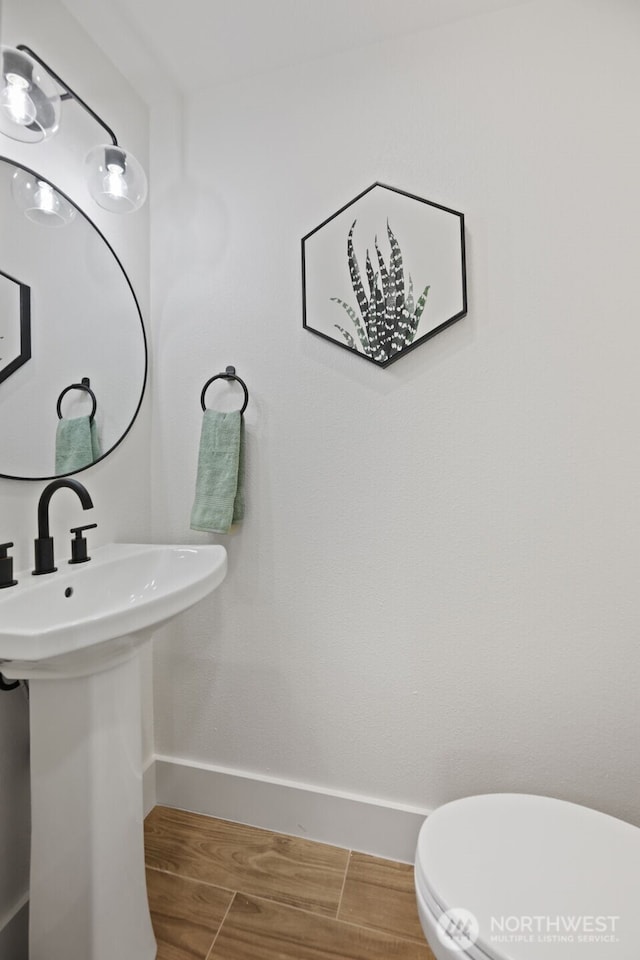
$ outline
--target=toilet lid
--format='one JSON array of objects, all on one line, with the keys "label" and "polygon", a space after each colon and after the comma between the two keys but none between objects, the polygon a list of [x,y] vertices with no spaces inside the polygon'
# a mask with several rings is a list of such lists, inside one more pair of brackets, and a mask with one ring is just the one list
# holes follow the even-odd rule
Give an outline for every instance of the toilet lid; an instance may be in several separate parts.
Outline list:
[{"label": "toilet lid", "polygon": [[449,910],[456,923],[461,915],[475,949],[469,953],[499,960],[622,960],[638,960],[640,950],[640,828],[579,805],[544,797],[513,794],[494,794],[467,798],[446,804],[430,815],[420,831],[416,862],[416,886],[438,918]]}]

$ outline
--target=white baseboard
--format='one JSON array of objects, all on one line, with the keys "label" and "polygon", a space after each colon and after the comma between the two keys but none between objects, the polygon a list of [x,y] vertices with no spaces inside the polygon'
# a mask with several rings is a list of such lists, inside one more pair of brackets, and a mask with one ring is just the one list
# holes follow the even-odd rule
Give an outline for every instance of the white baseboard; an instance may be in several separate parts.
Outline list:
[{"label": "white baseboard", "polygon": [[429,811],[409,806],[384,803],[372,798],[335,792],[300,783],[285,781],[158,755],[155,762],[156,801],[160,804],[267,829],[285,834],[307,838],[389,859],[410,863],[414,861],[418,832]]},{"label": "white baseboard", "polygon": [[9,912],[0,918],[0,957],[4,960],[27,960],[28,956],[28,893],[25,893]]}]

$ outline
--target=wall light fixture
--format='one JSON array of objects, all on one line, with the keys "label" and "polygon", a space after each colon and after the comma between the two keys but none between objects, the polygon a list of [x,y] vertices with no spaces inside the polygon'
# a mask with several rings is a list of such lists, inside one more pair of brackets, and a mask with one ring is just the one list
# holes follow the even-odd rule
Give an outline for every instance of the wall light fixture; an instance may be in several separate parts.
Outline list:
[{"label": "wall light fixture", "polygon": [[[94,200],[103,208],[115,213],[134,212],[144,204],[147,194],[147,180],[143,168],[133,155],[120,146],[112,129],[29,47],[21,44],[14,48],[0,46],[1,75],[0,84],[0,132],[15,140],[28,143],[37,143],[55,134],[60,124],[62,102],[72,100],[82,107],[106,132],[111,142],[93,147],[85,161],[85,174],[89,190]],[[56,84],[63,92],[59,93]]]}]

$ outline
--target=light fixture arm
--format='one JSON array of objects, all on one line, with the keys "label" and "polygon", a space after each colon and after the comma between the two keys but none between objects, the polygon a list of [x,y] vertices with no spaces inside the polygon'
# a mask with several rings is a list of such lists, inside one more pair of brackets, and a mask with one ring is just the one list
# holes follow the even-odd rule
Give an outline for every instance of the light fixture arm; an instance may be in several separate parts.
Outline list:
[{"label": "light fixture arm", "polygon": [[28,55],[47,71],[54,81],[58,83],[66,92],[61,96],[61,100],[73,99],[107,132],[114,146],[118,146],[118,141],[113,131],[89,105],[71,89],[49,65],[30,48],[26,45],[20,44],[15,48]]}]

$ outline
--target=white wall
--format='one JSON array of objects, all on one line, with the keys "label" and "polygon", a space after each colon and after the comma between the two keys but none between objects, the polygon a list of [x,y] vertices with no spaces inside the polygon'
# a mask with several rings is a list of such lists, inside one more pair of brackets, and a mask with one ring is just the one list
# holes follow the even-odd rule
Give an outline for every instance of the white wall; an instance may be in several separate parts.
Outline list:
[{"label": "white wall", "polygon": [[[638,792],[640,655],[636,582],[640,565],[637,284],[640,136],[635,119],[640,88],[640,8],[631,0],[537,0],[528,4],[195,95],[185,105],[183,155],[177,148],[180,118],[154,119],[153,285],[155,370],[153,463],[153,527],[155,539],[209,540],[189,531],[200,417],[199,394],[203,381],[232,362],[248,385],[248,511],[242,529],[227,539],[231,571],[219,592],[166,630],[155,646],[156,750],[162,755],[428,809],[456,796],[500,789],[547,793],[583,802],[640,823]],[[384,371],[302,330],[299,238],[376,179],[463,211],[467,217],[469,315]]]},{"label": "white wall", "polygon": [[[11,45],[25,43],[32,47],[115,128],[118,134],[144,164],[148,163],[148,112],[118,72],[57,0],[3,0],[2,42]],[[102,141],[103,132],[72,103],[64,105],[65,128],[50,142],[29,147],[1,137],[0,153],[42,171],[81,205],[101,228],[124,263],[139,298],[144,316],[148,310],[148,209],[118,222],[98,209],[89,198],[82,179],[83,156],[92,145]],[[29,804],[28,781],[28,708],[21,691],[0,694],[0,929],[23,897],[28,883]],[[111,457],[80,475],[94,499],[97,528],[91,541],[97,545],[108,540],[147,539],[149,532],[149,417],[147,403],[129,436]],[[45,484],[0,480],[0,541],[15,540],[16,570],[31,569],[37,500]],[[52,506],[52,531],[62,553],[79,508],[72,497],[62,495]],[[0,956],[6,947],[0,930]]]}]

